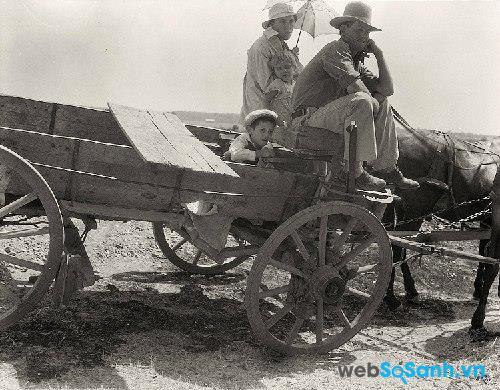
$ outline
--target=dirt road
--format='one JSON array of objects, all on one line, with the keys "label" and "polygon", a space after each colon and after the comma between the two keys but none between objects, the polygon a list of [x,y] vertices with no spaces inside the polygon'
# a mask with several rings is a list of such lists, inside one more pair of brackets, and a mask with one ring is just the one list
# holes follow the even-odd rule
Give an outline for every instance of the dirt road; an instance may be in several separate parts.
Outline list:
[{"label": "dirt road", "polygon": [[[0,389],[102,389],[227,389],[357,389],[408,388],[401,378],[340,377],[339,368],[345,365],[378,365],[385,361],[393,366],[409,362],[431,365],[447,362],[452,365],[484,364],[487,377],[481,380],[468,379],[408,378],[409,385],[419,388],[500,388],[500,342],[496,338],[472,344],[466,332],[476,304],[470,301],[474,268],[457,260],[425,258],[421,268],[416,267],[417,286],[423,294],[418,304],[404,305],[400,311],[394,313],[381,306],[370,325],[341,348],[323,356],[282,357],[263,347],[252,336],[242,301],[249,267],[248,262],[222,276],[213,277],[191,276],[181,272],[163,258],[154,241],[151,226],[146,223],[99,222],[99,229],[90,233],[86,246],[99,279],[95,285],[77,294],[67,307],[60,309],[43,309],[18,326],[0,335]],[[500,304],[495,281],[486,324],[490,330],[500,332]],[[474,250],[474,243],[459,243],[466,250]],[[401,282],[398,278],[397,289],[402,292]]]}]

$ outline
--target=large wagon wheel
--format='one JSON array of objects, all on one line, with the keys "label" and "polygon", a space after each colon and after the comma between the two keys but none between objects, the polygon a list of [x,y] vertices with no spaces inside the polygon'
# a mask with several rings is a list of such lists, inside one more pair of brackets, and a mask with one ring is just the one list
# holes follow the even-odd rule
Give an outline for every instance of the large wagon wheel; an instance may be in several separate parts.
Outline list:
[{"label": "large wagon wheel", "polygon": [[262,247],[253,265],[248,279],[245,300],[248,318],[255,335],[267,346],[287,354],[327,352],[342,345],[355,335],[370,319],[382,300],[388,285],[392,268],[392,252],[388,236],[380,221],[369,211],[358,205],[342,202],[330,202],[310,207],[294,215],[276,229]]},{"label": "large wagon wheel", "polygon": [[[182,229],[168,229],[168,232],[165,231],[166,227],[162,222],[154,222],[153,227],[154,237],[164,256],[176,266],[185,271],[192,274],[213,275],[221,274],[241,264],[250,257],[249,255],[226,258],[223,263],[219,263],[193,244],[187,232]],[[227,246],[232,247],[245,245],[241,240],[229,233]]]},{"label": "large wagon wheel", "polygon": [[51,190],[46,182],[27,160],[6,148],[0,145],[0,161],[4,182],[8,182],[7,191],[21,196],[13,196],[11,201],[0,207],[0,330],[6,329],[39,305],[55,277],[62,258],[64,239],[62,218],[58,204]]}]

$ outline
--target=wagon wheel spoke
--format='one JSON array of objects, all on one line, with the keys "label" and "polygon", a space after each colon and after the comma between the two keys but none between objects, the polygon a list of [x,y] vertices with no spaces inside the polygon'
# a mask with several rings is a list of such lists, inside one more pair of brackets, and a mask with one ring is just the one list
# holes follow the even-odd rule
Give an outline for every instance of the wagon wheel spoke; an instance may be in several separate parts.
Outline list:
[{"label": "wagon wheel spoke", "polygon": [[273,296],[286,293],[289,291],[289,286],[287,285],[285,286],[283,286],[271,289],[266,290],[259,293],[259,298],[262,299]]},{"label": "wagon wheel spoke", "polygon": [[198,249],[195,256],[193,261],[193,265],[199,264],[198,263],[203,252],[202,251]]},{"label": "wagon wheel spoke", "polygon": [[[8,172],[8,187],[4,189],[7,196],[15,198],[12,202],[0,206],[0,218],[2,225],[0,232],[0,245],[2,249],[0,255],[0,332],[17,322],[44,302],[43,298],[51,286],[61,263],[64,245],[64,231],[62,218],[57,201],[47,182],[31,163],[0,144],[0,167]],[[33,200],[37,202],[36,207],[31,207]],[[36,240],[31,239],[36,236]]]},{"label": "wagon wheel spoke", "polygon": [[371,298],[370,294],[367,293],[359,290],[352,287],[347,287],[347,292],[348,290],[351,294],[364,298],[369,299]]},{"label": "wagon wheel spoke", "polygon": [[24,237],[35,236],[49,234],[49,227],[47,226],[45,227],[33,229],[25,229],[16,231],[6,232],[0,232],[0,240],[5,239],[10,239]]},{"label": "wagon wheel spoke", "polygon": [[310,279],[307,275],[297,268],[294,267],[288,264],[274,260],[272,260],[272,259],[268,261],[268,264],[280,269],[287,271],[297,276],[301,277],[307,281]]},{"label": "wagon wheel spoke", "polygon": [[27,260],[1,253],[0,254],[0,262],[2,262],[29,269],[40,272],[43,270],[43,266],[41,264],[37,263]]},{"label": "wagon wheel spoke", "polygon": [[331,247],[340,251],[342,247],[346,242],[350,235],[352,231],[359,221],[355,218],[351,218],[347,224],[346,225],[342,233],[334,239],[331,243]]},{"label": "wagon wheel spoke", "polygon": [[291,234],[292,237],[294,242],[303,258],[307,261],[310,259],[310,255],[306,248],[305,247],[297,231],[295,229]]},{"label": "wagon wheel spoke", "polygon": [[29,193],[1,208],[0,209],[0,218],[2,218],[7,215],[19,209],[29,203],[37,199],[39,197],[34,193]]},{"label": "wagon wheel spoke", "polygon": [[352,328],[352,324],[351,323],[348,319],[341,307],[336,307],[334,311],[338,318],[344,325],[345,326],[349,328]]},{"label": "wagon wheel spoke", "polygon": [[[297,213],[281,225],[266,241],[258,254],[248,278],[245,304],[249,321],[255,335],[266,345],[287,354],[327,352],[344,344],[363,328],[374,314],[385,293],[392,269],[390,242],[383,226],[376,216],[361,206],[340,201],[314,205]],[[287,283],[289,287],[284,300],[278,295],[285,290]],[[275,300],[282,301],[277,308]],[[270,287],[261,288],[262,284]]]},{"label": "wagon wheel spoke", "polygon": [[[166,259],[179,268],[191,274],[212,275],[221,274],[241,264],[251,256],[250,252],[247,248],[251,245],[241,245],[243,241],[239,241],[230,232],[228,238],[228,243],[224,249],[225,253],[225,257],[216,258],[212,258],[203,248],[199,249],[185,230],[181,228],[169,228],[164,223],[158,222],[153,222],[153,231],[156,242]],[[238,241],[240,245],[235,245]]]},{"label": "wagon wheel spoke", "polygon": [[188,242],[188,239],[184,238],[183,239],[173,246],[172,249],[174,252],[178,250],[180,248],[187,242]]},{"label": "wagon wheel spoke", "polygon": [[356,271],[356,276],[362,274],[370,273],[374,273],[374,271],[378,266],[378,264],[369,264],[371,265],[366,265],[358,268]]},{"label": "wagon wheel spoke", "polygon": [[291,311],[294,306],[293,303],[287,303],[265,322],[265,326],[268,330],[269,329],[273,326],[281,319],[287,314]]},{"label": "wagon wheel spoke", "polygon": [[292,328],[285,339],[285,344],[290,344],[294,341],[297,336],[300,329],[305,319],[301,317],[297,317],[295,321],[292,327]]},{"label": "wagon wheel spoke", "polygon": [[343,256],[342,255],[340,263],[336,266],[340,267],[344,266],[351,261],[365,250],[372,244],[376,242],[376,237],[375,237],[371,235],[366,238],[366,239],[362,241],[355,247],[350,251]]},{"label": "wagon wheel spoke", "polygon": [[322,342],[323,340],[324,324],[324,307],[323,300],[324,299],[320,298],[317,300],[316,315],[316,330],[315,328],[316,342],[317,344]]},{"label": "wagon wheel spoke", "polygon": [[318,250],[319,248],[318,265],[320,267],[325,265],[326,244],[327,234],[328,220],[328,216],[323,216],[322,215],[320,224]]}]

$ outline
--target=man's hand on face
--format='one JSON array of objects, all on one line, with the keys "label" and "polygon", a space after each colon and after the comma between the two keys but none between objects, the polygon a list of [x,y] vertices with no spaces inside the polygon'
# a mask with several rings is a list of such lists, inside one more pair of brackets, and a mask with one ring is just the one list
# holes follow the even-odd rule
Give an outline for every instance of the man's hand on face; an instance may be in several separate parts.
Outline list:
[{"label": "man's hand on face", "polygon": [[377,56],[382,54],[382,51],[376,44],[373,40],[374,39],[368,39],[368,43],[366,47],[366,52],[369,53],[373,53],[377,58]]}]

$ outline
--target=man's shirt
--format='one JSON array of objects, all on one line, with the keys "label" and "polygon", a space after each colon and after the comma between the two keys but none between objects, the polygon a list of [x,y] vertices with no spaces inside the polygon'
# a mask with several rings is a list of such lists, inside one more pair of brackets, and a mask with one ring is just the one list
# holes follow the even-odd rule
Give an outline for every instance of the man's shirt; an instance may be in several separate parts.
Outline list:
[{"label": "man's shirt", "polygon": [[347,95],[347,86],[359,78],[363,81],[370,91],[375,88],[378,79],[362,64],[353,58],[347,43],[339,40],[327,44],[306,66],[296,81],[293,93],[292,102],[292,110],[301,107],[321,107],[332,101],[341,97]]}]

